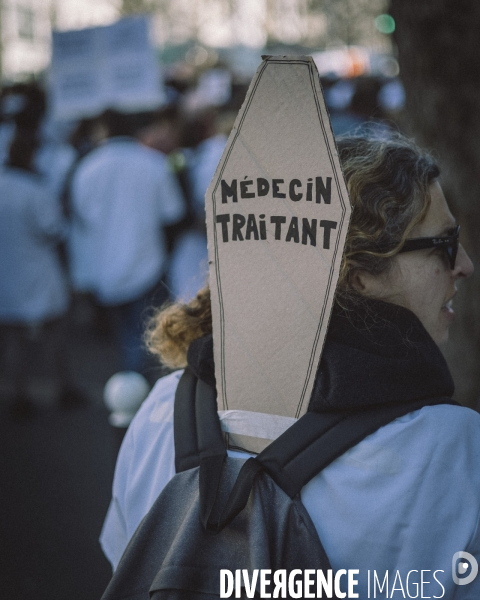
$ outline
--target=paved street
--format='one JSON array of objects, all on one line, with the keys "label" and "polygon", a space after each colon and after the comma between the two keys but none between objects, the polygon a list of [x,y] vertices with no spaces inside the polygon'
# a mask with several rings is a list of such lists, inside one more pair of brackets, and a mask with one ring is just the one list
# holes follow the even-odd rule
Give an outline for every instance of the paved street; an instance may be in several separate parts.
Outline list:
[{"label": "paved street", "polygon": [[38,415],[27,421],[12,421],[8,413],[9,389],[5,372],[1,373],[0,401],[0,598],[11,600],[98,600],[108,582],[111,571],[97,541],[109,502],[116,451],[116,437],[107,420],[108,416],[102,400],[103,385],[110,375],[117,371],[116,354],[108,335],[99,336],[83,325],[77,325],[72,330],[72,359],[75,365],[75,382],[87,395],[88,403],[75,409],[58,408],[54,400],[54,387],[46,376],[39,374],[31,391],[38,407]]}]

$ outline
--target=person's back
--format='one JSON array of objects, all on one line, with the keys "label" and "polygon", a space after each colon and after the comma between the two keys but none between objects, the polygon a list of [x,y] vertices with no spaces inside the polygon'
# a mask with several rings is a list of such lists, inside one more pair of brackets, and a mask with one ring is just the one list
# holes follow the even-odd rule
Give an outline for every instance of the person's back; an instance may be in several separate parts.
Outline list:
[{"label": "person's back", "polygon": [[63,314],[67,307],[67,289],[56,246],[65,233],[65,226],[57,198],[50,194],[40,177],[23,169],[4,167],[0,172],[0,243],[2,260],[0,262],[0,277],[2,293],[0,295],[0,321],[7,323],[39,323]]},{"label": "person's back", "polygon": [[67,280],[60,257],[58,245],[65,239],[66,225],[59,201],[43,178],[32,170],[33,158],[38,145],[37,137],[30,131],[18,130],[9,148],[9,165],[0,169],[0,283],[0,333],[7,366],[8,378],[13,395],[9,410],[11,417],[21,419],[30,417],[37,411],[31,396],[30,376],[50,363],[58,390],[57,398],[61,406],[70,406],[81,403],[84,399],[75,389],[65,346],[65,321],[69,300]]},{"label": "person's back", "polygon": [[[459,241],[459,232],[438,182],[439,170],[432,158],[398,135],[388,139],[359,136],[338,141],[338,148],[353,207],[336,298],[308,410],[321,414],[374,414],[376,407],[407,406],[416,401],[430,400],[432,405],[410,412],[373,433],[318,474],[303,489],[300,496],[318,532],[333,569],[359,569],[359,598],[441,597],[471,600],[479,597],[480,578],[470,585],[458,585],[451,574],[459,552],[470,553],[473,567],[480,558],[480,474],[476,465],[480,456],[480,415],[461,406],[435,406],[442,399],[450,399],[454,391],[453,380],[438,346],[446,341],[454,318],[452,303],[459,282],[473,273],[473,265]],[[101,537],[105,551],[114,565],[141,518],[174,473],[173,402],[178,376],[175,372],[158,383],[132,423],[119,455],[111,505]],[[215,386],[214,353],[192,362],[193,341],[213,331],[210,293],[206,287],[187,306],[178,303],[159,312],[150,329],[150,346],[170,368],[189,366],[205,382]],[[219,417],[228,433],[228,419],[238,418],[237,411],[224,410]]]},{"label": "person's back", "polygon": [[165,158],[159,153],[144,147],[132,138],[112,138],[84,158],[79,165],[72,181],[72,209],[73,217],[70,250],[73,282],[77,288],[93,292],[102,303],[117,304],[128,301],[144,293],[161,278],[166,259],[162,231],[162,225],[174,222],[182,215],[183,205],[178,186],[169,171]]},{"label": "person's back", "polygon": [[[432,575],[437,570],[436,577],[447,590],[446,598],[452,597],[455,589],[451,576],[452,554],[460,550],[469,552],[480,561],[480,534],[478,504],[480,493],[480,474],[475,466],[480,454],[480,416],[469,409],[455,406],[431,406],[411,413],[396,420],[365,439],[325,469],[303,488],[300,497],[314,524],[334,570],[359,569],[359,598],[367,598],[370,570],[370,597],[373,597],[374,570],[381,584],[388,573],[390,593],[398,569],[404,588],[409,571],[409,590],[413,597],[420,578],[431,583],[424,585],[424,597],[442,596],[442,589]],[[173,433],[173,406],[174,395],[181,372],[175,372],[157,383],[149,398],[144,403],[128,431],[118,459],[111,506],[105,523],[101,541],[105,553],[115,568],[131,536],[162,490],[175,473]],[[376,584],[376,598],[387,597],[385,587],[382,594]],[[247,456],[238,452],[228,452],[232,456]]]}]

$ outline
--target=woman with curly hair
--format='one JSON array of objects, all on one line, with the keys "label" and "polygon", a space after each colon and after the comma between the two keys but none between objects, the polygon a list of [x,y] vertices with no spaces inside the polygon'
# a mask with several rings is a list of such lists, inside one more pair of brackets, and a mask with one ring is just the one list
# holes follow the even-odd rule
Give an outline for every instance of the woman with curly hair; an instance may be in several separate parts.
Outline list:
[{"label": "woman with curly hair", "polygon": [[[459,282],[473,273],[473,265],[459,241],[459,229],[449,209],[439,183],[439,169],[431,156],[400,135],[379,139],[367,134],[342,138],[336,143],[353,207],[332,316],[309,407],[309,411],[351,411],[430,398],[451,398],[455,387],[438,346],[446,342],[454,316],[452,304]],[[450,572],[454,552],[466,551],[480,559],[480,473],[475,464],[480,454],[480,415],[459,405],[435,404],[411,412],[374,432],[323,470],[302,489],[301,498],[317,530],[334,569],[361,569],[360,597],[367,597],[366,570],[375,570],[382,580],[387,571],[404,579],[410,573],[408,586],[411,595],[421,584],[423,596],[452,597],[456,587]],[[119,455],[113,489],[113,498],[100,540],[114,569],[132,533],[174,473],[173,410],[175,390],[182,371],[175,371],[158,382],[131,425]],[[203,289],[191,302],[174,304],[157,312],[148,331],[148,346],[171,369],[181,369],[188,364],[199,378],[214,385],[211,305],[208,287]]]}]

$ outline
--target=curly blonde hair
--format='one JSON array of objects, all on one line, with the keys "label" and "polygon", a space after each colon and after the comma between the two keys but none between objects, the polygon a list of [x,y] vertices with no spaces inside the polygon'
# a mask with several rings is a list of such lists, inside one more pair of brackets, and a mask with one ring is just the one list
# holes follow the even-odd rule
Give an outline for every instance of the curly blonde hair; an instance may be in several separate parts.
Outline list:
[{"label": "curly blonde hair", "polygon": [[[336,142],[352,206],[352,214],[340,271],[335,300],[340,303],[359,296],[352,284],[352,274],[359,269],[377,276],[388,271],[396,255],[413,229],[425,216],[430,204],[429,186],[440,174],[439,168],[431,156],[402,135],[393,133],[387,138],[380,138],[368,133],[341,138]],[[187,303],[178,302],[159,310],[150,321],[146,336],[147,346],[169,368],[180,368],[186,366],[186,356],[189,345],[195,339],[212,332],[210,291],[208,286],[199,291],[193,300]]]},{"label": "curly blonde hair", "polygon": [[177,302],[160,308],[151,318],[148,323],[145,338],[146,345],[150,352],[158,356],[163,364],[171,369],[186,367],[186,358],[188,347],[193,340],[212,332],[212,320],[210,296],[210,290],[207,285],[199,291],[195,297],[188,303]]}]

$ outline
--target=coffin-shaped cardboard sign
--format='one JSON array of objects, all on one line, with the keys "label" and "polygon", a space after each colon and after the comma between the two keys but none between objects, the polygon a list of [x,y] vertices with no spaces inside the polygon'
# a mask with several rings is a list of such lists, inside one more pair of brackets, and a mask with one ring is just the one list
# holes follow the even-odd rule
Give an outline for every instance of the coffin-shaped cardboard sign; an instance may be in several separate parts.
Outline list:
[{"label": "coffin-shaped cardboard sign", "polygon": [[252,82],[206,196],[207,222],[213,319],[214,351],[219,410],[223,429],[228,433],[230,447],[239,447],[257,453],[277,437],[307,410],[330,316],[350,214],[350,205],[315,65],[310,57],[270,57],[264,59]]}]

